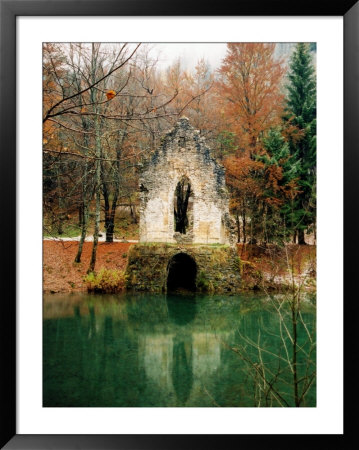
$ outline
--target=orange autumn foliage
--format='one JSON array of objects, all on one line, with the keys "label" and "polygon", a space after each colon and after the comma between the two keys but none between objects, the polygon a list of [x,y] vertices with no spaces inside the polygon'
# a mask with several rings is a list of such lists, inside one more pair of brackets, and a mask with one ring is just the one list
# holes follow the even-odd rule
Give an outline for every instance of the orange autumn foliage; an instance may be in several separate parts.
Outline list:
[{"label": "orange autumn foliage", "polygon": [[247,154],[240,157],[234,155],[226,158],[224,162],[226,169],[226,176],[227,182],[233,194],[231,200],[231,207],[233,210],[243,206],[243,202],[245,202],[250,198],[255,199],[260,197],[263,191],[262,182],[262,178],[255,175],[262,172],[264,165],[262,162],[251,159]]},{"label": "orange autumn foliage", "polygon": [[261,138],[267,130],[279,123],[283,107],[283,95],[281,91],[281,82],[285,71],[282,60],[274,59],[275,44],[257,43],[228,43],[227,48],[227,54],[219,70],[220,76],[217,86],[222,105],[224,115],[228,118],[228,123],[232,131],[236,133],[239,149],[251,155],[261,152]]},{"label": "orange autumn foliage", "polygon": [[109,90],[106,92],[106,96],[108,100],[109,100],[113,99],[116,95],[116,92],[113,90]]}]

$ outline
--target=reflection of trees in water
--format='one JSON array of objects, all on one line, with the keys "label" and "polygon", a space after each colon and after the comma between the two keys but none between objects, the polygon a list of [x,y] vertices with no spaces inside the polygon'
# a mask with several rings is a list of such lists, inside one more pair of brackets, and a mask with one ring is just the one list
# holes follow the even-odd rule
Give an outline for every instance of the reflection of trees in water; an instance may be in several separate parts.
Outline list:
[{"label": "reflection of trees in water", "polygon": [[302,384],[302,396],[300,405],[296,405],[293,396],[293,366],[291,349],[293,342],[288,334],[291,330],[291,319],[286,315],[291,312],[283,307],[280,318],[277,312],[255,312],[244,316],[238,328],[230,341],[221,341],[224,347],[223,360],[219,372],[216,376],[227,381],[223,383],[214,383],[213,397],[226,399],[226,406],[251,406],[258,407],[285,406],[315,406],[316,402],[315,393],[315,342],[313,333],[315,329],[315,315],[302,313],[302,319],[306,326],[307,330],[299,322],[297,327],[296,368]]},{"label": "reflection of trees in water", "polygon": [[105,316],[96,317],[95,309],[90,310],[86,316],[81,316],[80,309],[75,307],[73,317],[69,318],[44,321],[44,335],[47,341],[44,347],[44,406],[140,406],[146,382],[144,373],[140,370],[138,360],[138,344],[121,321],[114,321],[112,316]]},{"label": "reflection of trees in water", "polygon": [[102,385],[106,383],[112,386],[116,386],[116,374],[113,369],[117,365],[113,363],[114,343],[113,321],[112,317],[106,316],[104,320],[102,331],[102,345],[101,358],[97,368],[98,385]]},{"label": "reflection of trees in water", "polygon": [[[106,302],[86,305],[72,305],[72,317],[44,320],[44,406],[177,406],[254,406],[255,387],[250,370],[232,349],[237,347],[244,337],[256,343],[260,332],[260,344],[275,354],[285,357],[278,335],[278,316],[275,312],[247,308],[243,314],[234,300],[196,296],[189,298],[178,296],[146,296],[131,299],[125,303]],[[270,355],[262,354],[264,367],[276,373],[278,358],[271,359]],[[306,346],[307,333],[298,327],[298,346]],[[247,345],[247,351],[257,364],[258,350]],[[315,388],[312,394],[308,393],[306,406],[315,403]],[[302,313],[304,322],[309,323],[316,316]],[[298,356],[298,366],[304,367],[304,360]],[[286,375],[283,370],[280,375],[287,381]],[[283,384],[283,390],[291,388]]]},{"label": "reflection of trees in water", "polygon": [[95,309],[93,305],[89,305],[89,317],[90,315],[89,332],[88,337],[90,338],[94,335],[96,334],[96,318]]},{"label": "reflection of trees in water", "polygon": [[186,401],[187,401],[192,389],[193,382],[192,359],[192,341],[191,336],[182,336],[179,334],[173,338],[173,358],[172,377],[173,387],[176,393],[177,399],[181,406],[185,406]]}]

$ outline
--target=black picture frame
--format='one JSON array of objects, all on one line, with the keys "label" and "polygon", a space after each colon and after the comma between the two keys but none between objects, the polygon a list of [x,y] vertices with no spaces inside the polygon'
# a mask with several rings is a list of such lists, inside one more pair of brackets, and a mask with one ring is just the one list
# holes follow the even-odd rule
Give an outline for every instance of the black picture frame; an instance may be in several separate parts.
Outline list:
[{"label": "black picture frame", "polygon": [[[0,446],[7,449],[68,449],[72,448],[95,449],[178,449],[203,447],[210,448],[226,448],[240,444],[275,446],[279,448],[290,445],[305,445],[309,448],[317,447],[319,440],[327,439],[337,448],[346,448],[354,431],[356,416],[348,411],[355,391],[351,387],[357,374],[357,352],[354,348],[355,294],[354,285],[356,277],[355,251],[358,247],[358,198],[356,190],[359,168],[358,144],[359,140],[359,2],[352,0],[331,3],[321,0],[315,2],[306,0],[300,2],[252,0],[195,3],[187,0],[176,3],[163,0],[0,0],[0,153],[1,231],[2,266],[1,278],[7,282],[2,284],[1,307],[1,392],[0,403],[2,411]],[[344,16],[344,210],[344,258],[345,264],[344,281],[346,298],[344,311],[345,325],[345,346],[344,350],[345,364],[345,389],[344,394],[345,416],[343,435],[131,435],[16,435],[16,232],[16,16],[65,16],[312,16]]]}]

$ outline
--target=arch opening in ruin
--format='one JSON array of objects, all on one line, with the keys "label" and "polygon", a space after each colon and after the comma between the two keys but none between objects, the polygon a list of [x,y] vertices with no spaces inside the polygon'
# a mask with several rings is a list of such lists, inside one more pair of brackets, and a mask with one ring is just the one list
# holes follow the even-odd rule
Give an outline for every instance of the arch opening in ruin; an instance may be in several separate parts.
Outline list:
[{"label": "arch opening in ruin", "polygon": [[168,265],[167,278],[167,291],[171,292],[183,289],[191,291],[196,291],[196,283],[197,267],[196,263],[192,257],[184,253],[178,253],[172,257]]},{"label": "arch opening in ruin", "polygon": [[174,231],[182,234],[186,234],[193,230],[193,193],[189,179],[184,175],[177,184],[174,195]]}]

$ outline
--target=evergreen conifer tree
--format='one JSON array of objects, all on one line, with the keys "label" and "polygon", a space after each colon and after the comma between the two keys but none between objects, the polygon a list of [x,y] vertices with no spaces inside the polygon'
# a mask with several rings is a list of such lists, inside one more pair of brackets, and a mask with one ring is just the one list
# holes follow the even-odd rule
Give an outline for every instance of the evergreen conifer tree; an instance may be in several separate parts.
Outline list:
[{"label": "evergreen conifer tree", "polygon": [[265,138],[263,138],[263,142],[265,153],[256,158],[264,164],[264,187],[263,194],[265,201],[265,217],[266,242],[274,241],[281,243],[288,238],[293,229],[293,225],[296,220],[294,206],[298,192],[298,187],[297,183],[299,178],[300,162],[290,152],[289,145],[282,135],[280,128],[277,127],[270,130]]},{"label": "evergreen conifer tree", "polygon": [[309,44],[303,43],[298,43],[290,59],[290,70],[288,77],[285,120],[288,126],[294,126],[296,131],[290,135],[289,141],[291,154],[299,161],[299,192],[295,200],[293,230],[298,236],[298,244],[305,244],[304,231],[312,231],[315,226],[316,206],[316,88],[315,71]]}]

